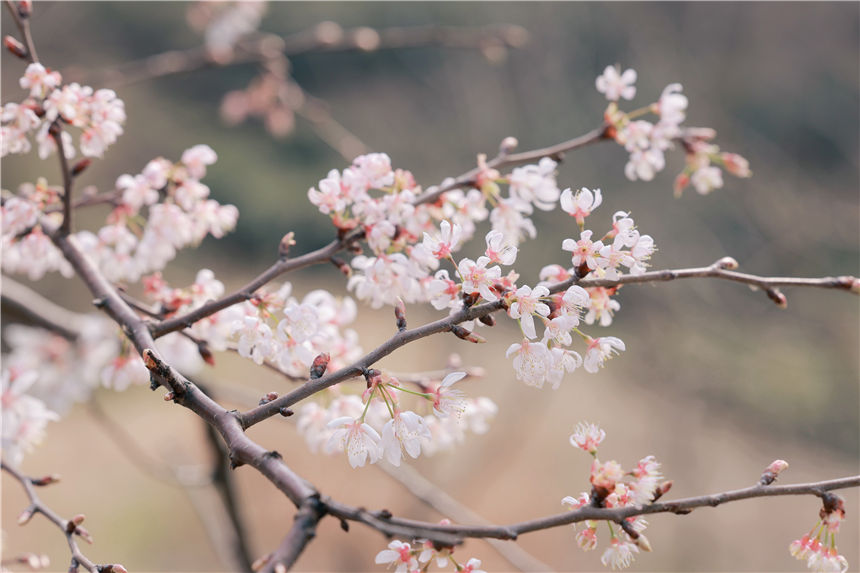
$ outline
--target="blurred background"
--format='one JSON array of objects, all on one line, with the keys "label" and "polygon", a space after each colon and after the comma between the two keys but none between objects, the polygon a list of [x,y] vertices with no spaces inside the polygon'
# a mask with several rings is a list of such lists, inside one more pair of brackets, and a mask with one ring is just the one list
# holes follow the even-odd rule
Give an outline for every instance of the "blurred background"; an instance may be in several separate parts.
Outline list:
[{"label": "blurred background", "polygon": [[[301,54],[290,59],[290,74],[305,91],[327,103],[329,114],[373,150],[389,152],[395,166],[411,170],[425,187],[474,167],[476,153],[494,154],[504,136],[516,135],[523,150],[563,141],[598,126],[606,103],[593,81],[609,63],[638,70],[637,97],[626,109],[654,102],[666,84],[681,81],[690,100],[687,125],[715,127],[721,148],[749,158],[754,177],[742,180],[727,176],[725,188],[707,196],[672,197],[672,180],[684,165],[679,151],[667,155],[667,169],[650,182],[628,182],[622,173],[627,153],[608,142],[569,154],[559,169],[559,186],[602,188],[605,203],[593,217],[602,228],[617,209],[631,210],[639,228],[657,241],[654,268],[701,267],[729,254],[740,262],[740,270],[763,275],[814,276],[858,274],[858,175],[860,8],[856,3],[330,3],[270,3],[260,30],[288,36],[328,20],[349,27],[516,24],[529,34],[521,48],[460,49],[445,47]],[[517,336],[510,322],[482,332],[491,342],[478,348],[448,336],[422,340],[386,359],[380,366],[400,371],[437,369],[456,351],[465,365],[487,367],[487,377],[463,385],[468,394],[490,396],[500,408],[489,433],[413,465],[432,481],[493,523],[510,523],[561,511],[560,499],[588,489],[589,458],[566,441],[578,420],[598,421],[608,434],[600,455],[628,466],[653,453],[675,484],[669,498],[747,487],[776,457],[790,461],[783,484],[859,473],[858,299],[835,291],[786,289],[786,311],[744,286],[707,279],[623,288],[620,311],[606,334],[624,339],[628,350],[597,375],[575,372],[557,390],[528,388],[516,380],[503,351]],[[136,172],[157,155],[175,159],[192,144],[208,143],[220,156],[205,180],[217,200],[240,207],[239,227],[230,236],[184,252],[164,273],[170,284],[189,285],[199,268],[210,267],[231,290],[273,262],[279,240],[289,229],[296,232],[295,252],[311,251],[333,237],[328,220],[307,202],[306,190],[346,161],[300,116],[287,137],[274,138],[258,120],[226,127],[219,112],[224,94],[245,88],[260,70],[250,64],[205,69],[116,87],[129,113],[123,138],[81,176],[81,184],[110,190],[119,174]],[[79,406],[62,423],[50,425],[45,443],[23,463],[28,474],[61,473],[65,481],[42,492],[43,499],[65,516],[83,512],[97,544],[85,550],[97,562],[121,561],[130,571],[224,571],[200,521],[207,504],[140,471],[141,454],[118,442],[90,407]],[[750,500],[682,516],[654,515],[647,533],[655,552],[638,556],[634,571],[802,571],[786,548],[815,524],[820,503],[811,497]],[[31,22],[41,60],[70,79],[91,82],[128,60],[201,45],[201,35],[188,27],[184,2],[39,3]],[[289,465],[335,499],[424,520],[441,518],[374,466],[351,471],[344,457],[311,456],[289,420],[253,427],[252,438],[283,453]],[[198,420],[140,387],[118,394],[101,390],[96,399],[149,457],[171,466],[206,462],[205,431]],[[242,512],[255,557],[274,549],[292,523],[292,505],[250,468],[236,470]],[[388,541],[355,524],[347,535],[328,519],[295,568],[310,571],[381,571],[372,558]],[[65,570],[68,559],[63,537],[39,517],[20,529],[14,518],[26,504],[19,487],[3,476],[2,517],[8,551],[45,551],[52,557],[52,569]],[[245,410],[267,391],[288,391],[289,383],[241,359],[221,355],[203,378],[230,391],[223,400]],[[579,551],[571,526],[523,536],[518,544],[555,571],[598,571],[606,535],[595,552]],[[574,233],[568,218],[552,212],[536,218],[540,238],[524,245],[517,267],[524,277],[534,276],[543,264],[567,260],[559,244]],[[55,162],[16,157],[3,160],[2,185],[8,190],[42,175],[59,184]],[[75,310],[88,311],[90,298],[79,281],[50,278],[32,288]],[[389,310],[362,309],[357,327],[366,350],[383,341],[395,327]],[[290,277],[296,295],[321,287],[346,295],[345,282],[334,267],[318,267]],[[857,491],[845,491],[848,515],[838,546],[855,571],[860,564]],[[489,572],[513,567],[483,541],[469,541],[456,555],[480,558]],[[3,102],[20,100],[21,62],[3,54]],[[425,309],[408,309],[411,326],[437,316]],[[14,26],[4,12],[2,32],[11,33]],[[105,212],[90,212],[93,226]]]}]

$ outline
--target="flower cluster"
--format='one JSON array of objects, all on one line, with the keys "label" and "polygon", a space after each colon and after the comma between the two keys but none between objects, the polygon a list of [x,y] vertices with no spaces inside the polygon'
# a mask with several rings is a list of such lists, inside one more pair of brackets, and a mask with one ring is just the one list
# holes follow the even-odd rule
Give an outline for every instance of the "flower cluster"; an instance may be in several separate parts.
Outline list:
[{"label": "flower cluster", "polygon": [[204,33],[206,49],[212,57],[221,62],[228,61],[232,56],[235,45],[244,37],[253,32],[258,28],[267,9],[267,2],[262,0],[246,0],[237,2],[196,2],[190,5],[186,14],[186,18],[190,26],[197,31]]},{"label": "flower cluster", "polygon": [[[314,403],[305,404],[299,412],[297,426],[312,451],[322,451],[328,454],[346,452],[350,465],[355,468],[384,459],[394,465],[400,465],[404,450],[411,458],[417,458],[420,454],[431,455],[437,451],[449,448],[464,439],[466,429],[482,434],[488,430],[487,421],[497,413],[497,406],[487,398],[470,399],[452,385],[466,376],[465,372],[453,372],[436,382],[416,381],[417,390],[410,389],[395,377],[371,369],[367,374],[369,387],[361,397],[330,390],[330,401],[326,408]],[[424,414],[403,408],[403,398],[411,395],[419,400],[419,412],[423,404]]]},{"label": "flower cluster", "polygon": [[[395,566],[395,573],[411,573],[419,571],[425,572],[429,570],[431,563],[435,562],[439,570],[452,564],[458,573],[487,573],[480,568],[481,560],[474,558],[470,558],[464,563],[458,563],[453,554],[454,550],[450,548],[437,549],[432,542],[419,540],[412,544],[403,542],[399,540],[394,540],[388,544],[388,548],[381,551],[375,556],[375,564],[387,564],[389,568]],[[441,524],[446,525],[451,523],[447,520],[442,520]]]},{"label": "flower cluster", "polygon": [[[535,288],[524,286],[506,294],[509,316],[518,320],[525,337],[522,342],[510,346],[506,354],[513,357],[513,365],[519,379],[532,386],[541,387],[548,381],[554,389],[558,387],[564,374],[581,366],[588,372],[596,373],[613,354],[626,349],[623,341],[614,337],[592,338],[578,328],[582,321],[589,325],[599,322],[603,326],[610,326],[614,312],[621,307],[612,297],[618,288],[591,287],[586,289],[574,284],[563,291],[550,294],[550,289],[571,281],[574,276],[617,279],[625,272],[641,275],[655,249],[653,238],[640,234],[628,213],[620,211],[614,214],[612,228],[599,240],[593,240],[593,231],[584,229],[586,219],[602,202],[601,191],[584,188],[574,193],[568,188],[561,194],[560,203],[563,210],[576,220],[581,231],[579,240],[565,239],[561,248],[572,253],[570,269],[555,265],[546,266],[539,275],[542,280]],[[565,349],[573,343],[572,333],[576,333],[587,344],[584,357],[576,351]],[[535,318],[544,324],[543,337],[536,342]]]},{"label": "flower cluster", "polygon": [[[337,298],[327,291],[319,289],[309,292],[300,300],[292,296],[292,286],[288,281],[277,289],[259,293],[247,302],[227,308],[195,324],[193,332],[217,350],[233,347],[241,356],[252,359],[257,364],[267,363],[289,376],[299,379],[306,379],[316,357],[324,353],[328,356],[326,366],[332,370],[346,366],[362,355],[357,333],[346,326],[354,322],[357,310],[354,301],[350,297]],[[220,294],[220,283],[210,280],[208,275],[198,277],[197,288]],[[180,311],[193,310],[210,295],[193,297]]]},{"label": "flower cluster", "polygon": [[[512,264],[516,256],[516,248],[524,238],[536,236],[534,225],[528,217],[535,208],[552,210],[561,195],[555,180],[555,162],[546,157],[537,164],[516,168],[506,177],[488,167],[483,156],[479,156],[479,171],[474,180],[474,187],[465,190],[453,188],[443,193],[432,203],[419,200],[422,191],[408,171],[393,169],[388,155],[376,153],[357,157],[350,167],[341,171],[333,170],[308,193],[309,200],[330,218],[342,234],[360,230],[373,254],[356,256],[352,262],[354,273],[349,282],[349,288],[375,308],[395,303],[398,298],[408,303],[432,301],[436,308],[463,307],[456,291],[447,296],[435,301],[450,284],[447,269],[438,270],[440,260],[448,259],[475,234],[476,224],[489,218],[493,230],[487,236],[487,253],[476,260],[464,259],[456,266],[463,280],[464,294],[476,293],[488,300],[497,300],[496,279],[502,279],[500,268],[490,263]],[[500,184],[508,184],[508,195],[503,194]],[[452,180],[442,182],[443,188],[452,187]],[[431,188],[426,191],[432,196],[435,190]]]},{"label": "flower cluster", "polygon": [[[566,496],[561,503],[573,511],[586,506],[612,508],[647,505],[668,491],[669,482],[663,485],[658,484],[661,478],[660,465],[653,456],[648,456],[639,461],[633,470],[625,472],[620,464],[613,460],[602,463],[597,456],[597,450],[606,433],[595,424],[579,423],[570,437],[571,444],[593,456],[590,479],[592,486],[591,492],[582,492],[578,497]],[[610,534],[610,544],[601,557],[601,562],[614,570],[629,566],[640,549],[650,551],[651,547],[643,532],[648,523],[641,516],[627,517],[618,529],[606,521]],[[597,548],[597,521],[586,520],[584,528],[577,533],[577,543],[584,551]]]},{"label": "flower cluster", "polygon": [[57,138],[61,136],[66,158],[73,158],[76,154],[71,135],[65,131],[59,136],[55,125],[69,125],[81,129],[79,144],[81,154],[90,157],[101,157],[106,149],[122,134],[126,116],[123,101],[118,98],[112,89],[95,89],[75,83],[63,85],[59,72],[49,70],[39,63],[31,63],[19,81],[20,87],[29,91],[29,95],[20,103],[9,102],[2,107],[0,134],[2,145],[0,156],[28,153],[31,149],[30,134],[37,143],[39,156],[44,159],[57,150]]},{"label": "flower cluster", "polygon": [[[689,101],[679,83],[670,84],[663,91],[657,102],[630,112],[622,112],[616,104],[620,97],[629,100],[635,96],[636,90],[634,84],[637,77],[635,70],[629,69],[621,73],[617,67],[609,66],[596,81],[596,87],[611,102],[605,113],[605,119],[615,140],[631,154],[625,168],[625,174],[630,181],[639,179],[649,181],[666,166],[665,152],[673,147],[676,140],[681,142],[686,152],[686,166],[675,182],[675,192],[678,196],[690,182],[701,195],[723,186],[721,167],[737,177],[749,177],[751,174],[747,160],[737,154],[720,152],[719,147],[708,142],[716,135],[713,129],[689,128],[683,126]],[[653,123],[639,118],[649,113],[656,115],[658,119]]]},{"label": "flower cluster", "polygon": [[841,523],[845,516],[844,500],[840,497],[829,493],[823,500],[823,506],[819,514],[819,520],[809,532],[800,539],[793,541],[789,547],[790,554],[799,560],[806,560],[809,569],[817,572],[828,573],[844,573],[848,568],[848,563],[845,557],[839,554],[836,545],[836,537]]}]

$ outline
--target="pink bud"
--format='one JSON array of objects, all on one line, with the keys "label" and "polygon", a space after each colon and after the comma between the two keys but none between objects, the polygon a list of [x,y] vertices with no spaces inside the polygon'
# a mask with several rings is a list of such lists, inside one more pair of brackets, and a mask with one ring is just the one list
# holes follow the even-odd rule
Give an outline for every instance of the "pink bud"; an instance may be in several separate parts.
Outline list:
[{"label": "pink bud", "polygon": [[406,330],[407,326],[405,311],[405,304],[399,296],[396,301],[395,307],[395,311],[396,325],[399,331]]},{"label": "pink bud", "polygon": [[294,232],[291,231],[284,236],[280,241],[278,250],[280,258],[284,259],[288,258],[290,247],[296,244]]},{"label": "pink bud", "polygon": [[17,40],[13,37],[8,35],[4,37],[4,45],[8,51],[17,57],[22,59],[26,59],[28,55],[27,49]]},{"label": "pink bud", "polygon": [[731,153],[722,153],[721,156],[726,171],[738,177],[750,177],[751,173],[748,161],[743,157],[737,154]]},{"label": "pink bud", "polygon": [[315,357],[310,370],[310,378],[313,379],[321,378],[324,374],[330,361],[330,353],[321,353]]}]

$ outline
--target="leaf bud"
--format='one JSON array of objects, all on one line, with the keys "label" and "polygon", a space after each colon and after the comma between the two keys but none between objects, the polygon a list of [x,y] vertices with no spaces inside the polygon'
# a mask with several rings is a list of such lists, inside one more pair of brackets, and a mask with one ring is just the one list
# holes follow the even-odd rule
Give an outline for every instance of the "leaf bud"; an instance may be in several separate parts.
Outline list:
[{"label": "leaf bud", "polygon": [[405,304],[403,300],[398,296],[395,305],[395,312],[396,324],[398,331],[402,331],[406,330],[407,326],[405,311]]},{"label": "leaf bud", "polygon": [[80,175],[84,171],[90,166],[92,161],[88,158],[84,158],[79,161],[72,167],[71,171],[71,175],[74,177]]}]

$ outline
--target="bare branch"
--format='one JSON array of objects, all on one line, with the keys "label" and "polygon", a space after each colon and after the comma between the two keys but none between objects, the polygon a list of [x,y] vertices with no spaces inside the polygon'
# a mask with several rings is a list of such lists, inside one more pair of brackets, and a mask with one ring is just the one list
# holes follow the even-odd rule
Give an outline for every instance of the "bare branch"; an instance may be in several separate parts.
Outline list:
[{"label": "bare branch", "polygon": [[117,564],[104,566],[95,564],[82,553],[77,543],[76,536],[92,543],[90,535],[80,524],[83,520],[83,516],[78,516],[72,520],[65,520],[41,501],[35,491],[35,485],[38,481],[24,475],[16,468],[4,462],[0,462],[0,467],[22,485],[31,504],[24,511],[19,519],[19,523],[24,524],[36,513],[40,513],[59,528],[65,535],[72,557],[72,564],[76,563],[92,573],[100,573],[104,571],[112,571],[116,573],[125,572],[124,568]]},{"label": "bare branch", "polygon": [[57,145],[57,154],[60,162],[64,193],[63,196],[63,220],[59,232],[64,235],[68,235],[71,231],[72,215],[72,204],[73,176],[66,157],[65,150],[65,146],[62,136],[62,130],[58,118],[50,127],[49,132]]}]

